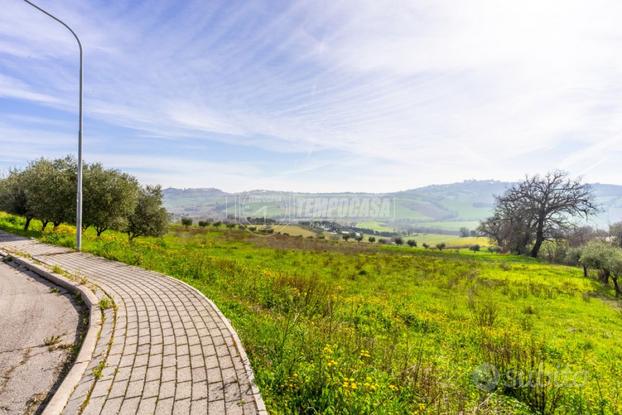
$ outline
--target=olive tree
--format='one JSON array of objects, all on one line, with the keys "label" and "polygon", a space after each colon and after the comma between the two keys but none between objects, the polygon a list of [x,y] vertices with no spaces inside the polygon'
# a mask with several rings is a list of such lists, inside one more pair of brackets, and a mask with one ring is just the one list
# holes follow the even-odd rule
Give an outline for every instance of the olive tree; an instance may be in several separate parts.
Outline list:
[{"label": "olive tree", "polygon": [[590,241],[583,249],[580,259],[581,264],[585,267],[598,270],[599,274],[599,278],[603,284],[608,285],[610,278],[613,283],[616,294],[619,297],[622,293],[619,282],[619,277],[622,276],[622,248],[617,247],[602,241]]},{"label": "olive tree", "polygon": [[165,233],[168,222],[168,215],[165,209],[162,205],[162,191],[160,186],[147,186],[139,191],[137,202],[134,212],[129,215],[125,231],[131,241],[140,236],[161,236]]},{"label": "olive tree", "polygon": [[609,234],[612,238],[614,243],[618,246],[622,248],[622,222],[618,222],[611,225],[610,224],[609,230]]},{"label": "olive tree", "polygon": [[100,163],[87,165],[84,171],[84,191],[83,222],[85,229],[92,225],[95,229],[98,237],[108,229],[122,230],[126,225],[128,217],[134,212],[138,201],[139,187],[138,181],[134,177],[113,169],[105,169]]},{"label": "olive tree", "polygon": [[26,189],[29,208],[35,217],[42,221],[42,231],[46,228],[48,223],[52,223],[55,228],[63,222],[71,221],[75,215],[75,189],[77,164],[73,158],[69,157],[62,159],[52,160],[40,159],[30,163],[24,171],[23,178]]},{"label": "olive tree", "polygon": [[34,214],[28,204],[28,199],[24,177],[24,172],[15,169],[11,169],[7,177],[0,182],[0,209],[5,211],[8,213],[23,216],[26,218],[24,226],[24,230],[28,230],[32,219],[34,218]]}]

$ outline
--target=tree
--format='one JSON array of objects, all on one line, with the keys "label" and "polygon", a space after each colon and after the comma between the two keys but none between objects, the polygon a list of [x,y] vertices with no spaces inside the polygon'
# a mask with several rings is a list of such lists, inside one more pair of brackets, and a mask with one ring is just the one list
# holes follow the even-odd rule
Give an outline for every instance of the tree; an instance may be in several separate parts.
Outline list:
[{"label": "tree", "polygon": [[374,243],[376,240],[376,238],[374,236],[370,236],[369,238],[368,236],[368,240],[370,243]]},{"label": "tree", "polygon": [[181,223],[186,229],[193,224],[193,219],[192,218],[184,217],[182,218],[181,219]]},{"label": "tree", "polygon": [[506,191],[502,196],[496,197],[496,204],[493,216],[482,223],[479,230],[495,241],[502,249],[511,250],[520,254],[525,253],[531,245],[530,253],[531,257],[537,257],[544,240],[553,239],[572,227],[570,219],[576,216],[582,216],[586,218],[597,212],[590,186],[569,178],[566,173],[559,171],[553,171],[542,177],[537,175],[531,177],[527,176],[523,182],[516,184]]},{"label": "tree", "polygon": [[441,251],[446,248],[446,244],[443,242],[436,244],[436,248],[440,251]]},{"label": "tree", "polygon": [[407,242],[407,244],[411,247],[417,247],[417,242],[415,240],[411,239],[410,238]]},{"label": "tree", "polygon": [[493,216],[487,219],[480,224],[479,231],[490,238],[502,251],[506,252],[510,251],[518,254],[522,254],[526,253],[527,246],[533,242],[532,234],[529,229],[530,224],[524,213],[517,210],[512,214],[506,207],[499,207]]},{"label": "tree", "polygon": [[609,234],[612,238],[614,243],[619,247],[622,247],[622,222],[618,222],[611,225],[610,224],[609,230]]},{"label": "tree", "polygon": [[364,238],[362,234],[357,234],[355,237],[355,239],[357,242],[361,242],[363,239]]},{"label": "tree", "polygon": [[566,255],[564,261],[565,264],[575,266],[582,265],[584,277],[588,277],[588,266],[580,261],[583,254],[583,247],[571,247],[566,251]]},{"label": "tree", "polygon": [[599,279],[603,284],[608,285],[610,279],[612,280],[616,294],[619,297],[622,293],[619,283],[619,277],[622,276],[622,248],[617,247],[602,241],[592,241],[584,247],[580,258],[580,262],[584,267],[597,269],[599,272]]},{"label": "tree", "polygon": [[202,228],[206,227],[208,224],[208,222],[203,220],[199,220],[201,221],[198,221],[198,226]]},{"label": "tree", "polygon": [[8,176],[0,182],[0,209],[12,214],[23,216],[26,218],[24,226],[24,230],[28,230],[32,219],[34,218],[34,213],[29,207],[24,172],[14,169],[10,171]]},{"label": "tree", "polygon": [[393,240],[393,242],[397,245],[403,245],[404,243],[404,242],[403,238],[399,237],[395,237]]},{"label": "tree", "polygon": [[609,259],[608,266],[611,271],[611,276],[617,298],[622,295],[622,290],[619,283],[619,279],[622,275],[622,248],[615,247],[615,252]]},{"label": "tree", "polygon": [[131,176],[113,169],[105,169],[100,163],[84,166],[84,184],[83,225],[85,229],[92,225],[95,229],[98,237],[108,229],[123,229],[126,225],[127,219],[136,208],[139,191],[139,185],[137,180]]},{"label": "tree", "polygon": [[471,233],[471,232],[468,228],[464,227],[461,227],[459,231],[460,233],[460,237],[464,237],[462,238],[469,237]]},{"label": "tree", "polygon": [[75,216],[75,208],[76,178],[77,164],[73,158],[67,156],[66,158],[53,160],[41,159],[29,163],[20,176],[23,188],[25,190],[28,210],[33,216],[41,220],[43,231],[49,222],[53,223],[55,228],[61,223],[72,220]]},{"label": "tree", "polygon": [[[43,158],[32,162],[31,161],[19,177],[21,181],[26,194],[28,210],[35,217],[41,220],[42,224],[42,232],[46,229],[47,225],[52,219],[55,208],[54,204],[56,192],[53,186],[56,174],[52,162]],[[60,193],[63,190],[59,189]]]},{"label": "tree", "polygon": [[140,189],[136,206],[132,214],[128,218],[126,229],[130,241],[140,236],[161,236],[165,233],[168,220],[168,215],[162,204],[162,191],[160,186],[147,186],[144,188]]},{"label": "tree", "polygon": [[473,244],[475,245],[471,245],[469,248],[471,251],[476,252],[480,251],[481,248],[479,244]]},{"label": "tree", "polygon": [[603,241],[590,241],[583,249],[579,260],[586,270],[591,268],[599,271],[599,278],[604,284],[608,284],[611,271],[607,266],[610,257],[612,253],[613,247],[609,244]]},{"label": "tree", "polygon": [[564,239],[568,242],[569,247],[578,247],[582,246],[586,244],[590,241],[599,237],[599,233],[603,231],[598,231],[594,229],[590,226],[576,226],[578,227],[573,227],[564,235]]}]

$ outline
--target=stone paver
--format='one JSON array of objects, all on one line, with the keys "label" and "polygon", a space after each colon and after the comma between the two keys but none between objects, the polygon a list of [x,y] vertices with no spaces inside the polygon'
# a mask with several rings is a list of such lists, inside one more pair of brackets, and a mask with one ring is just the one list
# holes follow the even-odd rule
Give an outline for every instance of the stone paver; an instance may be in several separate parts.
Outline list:
[{"label": "stone paver", "polygon": [[58,266],[98,287],[96,294],[100,297],[107,295],[113,299],[115,307],[104,310],[104,321],[93,358],[78,385],[73,392],[63,412],[67,414],[221,414],[267,414],[264,404],[255,385],[248,360],[239,340],[229,323],[212,302],[195,290],[182,282],[154,272],[89,255],[20,238],[0,232],[0,248],[15,253],[24,253],[49,266]]}]

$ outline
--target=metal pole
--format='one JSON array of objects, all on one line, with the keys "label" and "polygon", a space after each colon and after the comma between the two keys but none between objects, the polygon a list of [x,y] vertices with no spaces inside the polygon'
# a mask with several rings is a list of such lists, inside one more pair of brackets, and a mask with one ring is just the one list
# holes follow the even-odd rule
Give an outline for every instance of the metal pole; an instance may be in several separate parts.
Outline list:
[{"label": "metal pole", "polygon": [[23,1],[38,10],[64,26],[74,37],[77,42],[79,49],[79,119],[78,142],[77,186],[76,205],[76,249],[80,252],[82,244],[82,175],[83,171],[82,152],[83,106],[83,50],[80,40],[74,31],[64,22],[50,13],[28,0]]}]

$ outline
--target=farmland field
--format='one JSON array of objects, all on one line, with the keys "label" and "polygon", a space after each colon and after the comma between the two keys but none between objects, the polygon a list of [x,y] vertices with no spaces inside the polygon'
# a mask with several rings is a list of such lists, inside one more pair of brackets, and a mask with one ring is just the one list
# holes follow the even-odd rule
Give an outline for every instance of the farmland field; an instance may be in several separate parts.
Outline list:
[{"label": "farmland field", "polygon": [[422,234],[424,233],[406,237],[405,240],[412,239],[416,241],[420,244],[424,243],[433,246],[439,243],[445,243],[448,247],[472,245],[478,245],[485,247],[490,245],[488,238],[482,237],[461,237],[453,235],[437,234]]},{"label": "farmland field", "polygon": [[[111,230],[98,239],[90,228],[85,234],[84,250],[98,255],[166,273],[191,284],[215,301],[237,330],[249,354],[261,392],[271,413],[337,414],[470,413],[612,414],[622,412],[622,313],[612,293],[574,268],[547,264],[521,257],[477,252],[442,252],[413,248],[327,241],[282,235],[258,236],[245,230],[210,227],[203,229],[172,226],[164,238],[140,238],[129,244],[125,235]],[[72,246],[74,230],[64,224],[55,232],[39,233],[40,224],[33,220],[34,230],[27,234],[49,243]],[[0,228],[18,234],[24,219],[0,213]]]}]

